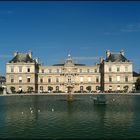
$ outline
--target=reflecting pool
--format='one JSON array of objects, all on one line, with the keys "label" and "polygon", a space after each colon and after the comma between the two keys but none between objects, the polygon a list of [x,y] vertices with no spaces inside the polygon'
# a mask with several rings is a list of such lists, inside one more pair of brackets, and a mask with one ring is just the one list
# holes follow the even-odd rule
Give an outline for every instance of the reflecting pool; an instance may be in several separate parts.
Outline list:
[{"label": "reflecting pool", "polygon": [[91,138],[140,138],[140,96],[136,95],[105,95],[107,103],[106,105],[94,104],[92,97],[97,95],[74,95],[74,102],[67,102],[67,96],[63,95],[61,96],[57,95],[49,96],[43,96],[0,96],[0,138],[50,138],[54,139],[65,138],[82,138],[86,139]]}]

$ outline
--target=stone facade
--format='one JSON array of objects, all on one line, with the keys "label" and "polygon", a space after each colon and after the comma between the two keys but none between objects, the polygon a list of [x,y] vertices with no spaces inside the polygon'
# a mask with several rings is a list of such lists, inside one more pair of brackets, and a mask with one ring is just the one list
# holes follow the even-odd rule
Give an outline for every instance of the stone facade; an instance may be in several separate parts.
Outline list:
[{"label": "stone facade", "polygon": [[32,58],[32,54],[31,52],[24,54],[26,53],[14,53],[14,55],[13,59],[6,64],[6,81],[7,91],[11,93],[11,87],[15,87],[15,91],[19,91],[21,90],[25,92],[30,92],[28,91],[33,90],[35,92],[90,92],[96,92],[100,90],[104,91],[113,90],[111,91],[123,90],[127,88],[128,91],[132,91],[133,87],[133,73],[132,62],[131,62],[124,57],[124,52],[114,53],[109,52],[111,51],[107,51],[106,54],[106,59],[100,58],[99,63],[95,65],[88,66],[83,64],[77,64],[75,63],[70,55],[68,55],[68,57],[63,64],[57,64],[50,66],[46,66],[39,64],[38,59],[34,59]]}]

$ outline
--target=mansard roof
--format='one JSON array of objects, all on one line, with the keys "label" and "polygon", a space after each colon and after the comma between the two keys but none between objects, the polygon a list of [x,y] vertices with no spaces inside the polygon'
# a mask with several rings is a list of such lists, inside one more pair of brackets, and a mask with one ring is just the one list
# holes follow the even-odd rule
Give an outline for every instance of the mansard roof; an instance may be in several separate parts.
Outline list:
[{"label": "mansard roof", "polygon": [[140,76],[140,74],[134,71],[133,72],[133,77],[137,77]]},{"label": "mansard roof", "polygon": [[112,62],[131,62],[125,57],[123,57],[125,56],[120,53],[110,53],[109,57],[107,57],[105,61],[107,62],[111,61]]},{"label": "mansard roof", "polygon": [[5,76],[0,76],[0,82],[5,82],[6,80]]},{"label": "mansard roof", "polygon": [[17,53],[16,57],[15,55],[13,59],[8,62],[11,63],[16,63],[20,62],[31,63],[36,61],[32,59],[29,55],[30,54],[24,53]]},{"label": "mansard roof", "polygon": [[52,66],[85,66],[85,64],[76,64],[72,58],[70,54],[68,54],[68,58],[66,59],[64,63],[59,64],[55,64]]},{"label": "mansard roof", "polygon": [[[55,64],[52,66],[64,66],[64,64]],[[76,66],[85,66],[85,64],[73,64]]]}]

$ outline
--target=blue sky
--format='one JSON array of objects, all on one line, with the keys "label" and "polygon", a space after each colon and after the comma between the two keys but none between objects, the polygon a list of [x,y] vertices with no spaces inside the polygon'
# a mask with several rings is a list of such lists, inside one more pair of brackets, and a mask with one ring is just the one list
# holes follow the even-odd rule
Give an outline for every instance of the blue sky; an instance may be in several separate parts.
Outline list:
[{"label": "blue sky", "polygon": [[119,52],[122,48],[125,52],[125,57],[132,61],[134,65],[134,70],[138,72],[140,68],[140,2],[136,1],[135,2],[131,1],[98,1],[76,1],[47,1],[41,2],[33,1],[27,2],[29,1],[17,1],[13,2],[7,1],[1,1],[0,4],[0,69],[0,75],[5,75],[5,64],[11,59],[14,52],[16,51],[25,53],[32,49],[34,58],[39,57],[42,63],[46,65],[50,65],[62,62],[67,56],[70,51],[72,57],[76,59],[78,63],[84,63],[88,65],[92,65],[98,62],[98,58],[101,56],[105,58],[105,53],[108,49],[113,52]]}]

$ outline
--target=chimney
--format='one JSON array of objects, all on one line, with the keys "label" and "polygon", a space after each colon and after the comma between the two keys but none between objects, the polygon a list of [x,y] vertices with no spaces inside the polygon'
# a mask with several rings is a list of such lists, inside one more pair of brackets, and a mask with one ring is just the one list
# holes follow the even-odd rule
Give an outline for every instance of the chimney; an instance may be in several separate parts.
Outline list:
[{"label": "chimney", "polygon": [[17,54],[18,56],[18,52],[14,52],[14,58]]},{"label": "chimney", "polygon": [[103,62],[103,58],[101,56],[99,59],[99,63],[102,63]]},{"label": "chimney", "polygon": [[110,50],[107,50],[106,53],[106,58],[108,58],[109,57],[111,53],[110,54]]},{"label": "chimney", "polygon": [[30,57],[31,59],[32,57],[32,52],[30,51],[29,50],[28,54]]},{"label": "chimney", "polygon": [[120,52],[124,57],[124,51],[122,50]]}]

